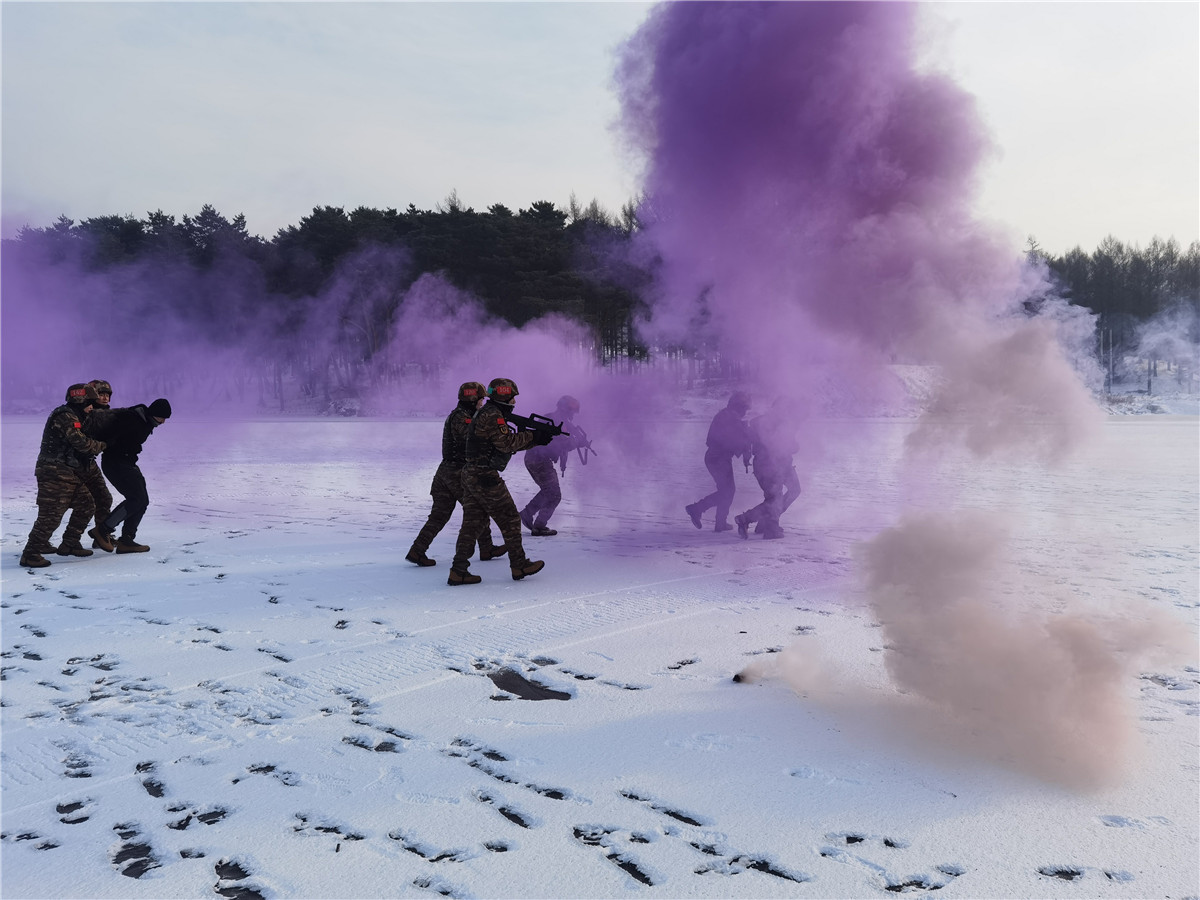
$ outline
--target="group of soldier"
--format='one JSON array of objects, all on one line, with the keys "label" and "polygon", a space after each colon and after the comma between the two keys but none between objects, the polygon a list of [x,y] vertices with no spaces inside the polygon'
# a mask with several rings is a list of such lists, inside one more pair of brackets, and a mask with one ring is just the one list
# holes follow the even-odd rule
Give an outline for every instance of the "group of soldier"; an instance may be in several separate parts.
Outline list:
[{"label": "group of soldier", "polygon": [[778,539],[784,535],[778,520],[800,494],[800,483],[792,460],[799,447],[798,438],[784,399],[774,400],[768,412],[748,422],[744,419],[750,408],[750,397],[742,391],[735,391],[726,406],[715,415],[708,431],[705,464],[715,484],[715,490],[684,508],[696,529],[703,528],[702,514],[715,506],[715,532],[732,530],[728,518],[735,492],[733,457],[741,457],[748,470],[752,464],[755,477],[764,495],[763,501],[734,518],[739,537],[748,540],[750,525],[765,539]]},{"label": "group of soldier", "polygon": [[[562,499],[558,473],[564,473],[571,450],[578,450],[584,462],[591,443],[573,420],[581,405],[569,394],[559,398],[553,419],[532,417],[555,427],[528,427],[531,420],[513,413],[520,392],[512,379],[494,378],[487,386],[473,381],[460,385],[457,404],[445,420],[442,436],[442,458],[431,483],[432,509],[404,558],[421,567],[437,565],[426,553],[459,504],[464,510],[447,583],[453,586],[482,582],[468,567],[476,549],[482,562],[507,556],[514,581],[541,572],[545,562],[530,559],[524,551],[522,525],[534,536],[556,535],[548,522]],[[136,463],[145,441],[172,413],[166,398],[127,408],[111,409],[112,385],[104,380],[71,385],[64,401],[47,419],[36,466],[38,515],[21,557],[21,565],[32,569],[51,565],[44,555],[93,556],[80,540],[94,514],[96,525],[87,532],[94,548],[117,553],[147,552],[150,546],[136,542],[136,533],[149,502],[145,479]],[[797,498],[801,487],[792,460],[799,444],[784,402],[776,401],[768,412],[747,422],[751,398],[737,390],[710,423],[704,460],[716,490],[684,508],[694,527],[703,528],[702,516],[710,507],[716,510],[715,532],[737,529],[740,538],[748,539],[751,526],[767,540],[783,537],[779,519]],[[734,457],[752,467],[764,500],[728,522],[735,493]],[[502,474],[514,454],[520,452],[539,492],[519,511]],[[68,509],[71,513],[58,547],[50,540]],[[105,478],[125,497],[114,510]],[[493,540],[490,522],[498,525],[503,542]]]},{"label": "group of soldier", "polygon": [[[486,562],[507,554],[514,581],[540,572],[545,562],[528,558],[524,552],[522,524],[536,537],[558,534],[547,525],[562,497],[555,466],[563,473],[571,449],[591,448],[584,432],[572,423],[581,406],[570,394],[559,399],[554,416],[562,426],[570,422],[575,433],[514,429],[509,424],[519,392],[514,381],[498,377],[485,388],[480,382],[466,382],[459,387],[458,403],[444,421],[441,460],[431,484],[432,509],[405,558],[421,567],[437,565],[426,553],[459,504],[464,510],[448,580],[449,585],[477,584],[483,579],[469,571],[469,562],[478,547],[479,559]],[[715,483],[715,491],[684,508],[695,528],[702,528],[702,513],[716,507],[716,532],[732,530],[727,518],[736,492],[732,460],[739,455],[753,471],[763,493],[763,501],[734,518],[740,539],[748,539],[751,525],[765,540],[783,537],[779,519],[800,493],[799,480],[792,462],[799,445],[783,400],[776,400],[768,413],[746,422],[751,399],[739,390],[715,416],[708,431],[705,463]],[[515,453],[525,450],[525,465],[540,490],[520,512],[501,474]],[[489,522],[498,524],[504,543],[494,542]]]},{"label": "group of soldier", "polygon": [[[52,410],[45,424],[35,468],[38,513],[19,561],[23,567],[40,568],[52,565],[45,555],[88,557],[94,552],[82,545],[83,532],[94,515],[96,524],[88,531],[93,548],[120,554],[147,552],[151,548],[136,541],[137,531],[149,503],[145,480],[137,461],[146,438],[172,414],[169,402],[164,398],[127,408],[111,408],[112,385],[103,379],[69,386],[64,404]],[[71,511],[59,545],[55,546],[50,539],[67,511]],[[115,509],[105,478],[124,496]]]},{"label": "group of soldier", "polygon": [[[405,558],[418,566],[433,566],[437,562],[426,555],[431,543],[451,517],[457,503],[463,506],[463,515],[448,579],[450,585],[477,584],[483,579],[469,570],[470,560],[478,546],[480,560],[489,561],[507,554],[513,580],[519,580],[541,571],[545,562],[529,559],[524,550],[522,526],[528,527],[532,535],[547,536],[558,533],[547,525],[562,496],[554,464],[565,470],[567,455],[586,439],[568,432],[556,433],[547,427],[513,431],[509,424],[520,391],[511,379],[497,377],[487,385],[469,381],[459,387],[458,403],[445,420],[442,439],[442,458],[429,491],[433,499],[431,512]],[[513,455],[526,450],[525,464],[540,490],[519,512],[502,475]],[[563,396],[556,409],[560,426],[572,421],[580,406],[575,397]],[[490,521],[498,525],[504,543],[496,544],[491,536]]]}]

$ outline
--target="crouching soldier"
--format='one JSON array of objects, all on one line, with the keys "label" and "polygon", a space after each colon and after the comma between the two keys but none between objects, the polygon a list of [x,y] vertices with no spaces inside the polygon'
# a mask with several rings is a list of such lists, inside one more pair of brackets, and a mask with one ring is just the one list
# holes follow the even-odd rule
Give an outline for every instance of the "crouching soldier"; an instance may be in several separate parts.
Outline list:
[{"label": "crouching soldier", "polygon": [[[105,450],[105,443],[89,438],[82,430],[83,421],[97,400],[96,391],[84,384],[75,384],[68,389],[65,404],[52,411],[45,425],[35,470],[38,488],[37,500],[38,514],[20,560],[22,566],[37,568],[51,565],[42,555],[48,553],[84,557],[92,555],[92,550],[81,547],[80,538],[95,509],[90,493],[81,476],[86,460]],[[60,544],[57,549],[49,540],[68,510],[72,510]]]},{"label": "crouching soldier", "polygon": [[749,425],[753,443],[753,467],[755,476],[763,493],[763,502],[734,518],[740,538],[747,539],[749,526],[756,523],[755,531],[767,539],[781,539],[784,533],[779,521],[781,516],[792,504],[800,493],[800,483],[792,460],[799,447],[796,425],[789,415],[786,401],[781,398],[774,401],[768,414],[758,417]]},{"label": "crouching soldier", "polygon": [[[433,566],[437,562],[426,555],[431,543],[451,518],[456,505],[463,502],[462,469],[465,463],[466,443],[475,413],[486,399],[486,387],[477,381],[461,384],[458,394],[458,404],[445,421],[442,438],[442,460],[434,475],[430,490],[433,502],[428,518],[406,555],[406,560],[420,566]],[[489,522],[478,535],[480,559],[485,561],[501,557],[508,550],[504,544],[497,546],[493,542]]]},{"label": "crouching soldier", "polygon": [[504,419],[512,410],[518,394],[517,384],[508,379],[498,378],[491,381],[487,389],[488,402],[475,416],[466,442],[465,461],[462,472],[463,486],[463,520],[448,581],[450,585],[477,584],[483,579],[469,572],[469,560],[477,540],[492,518],[499,525],[508,552],[512,577],[516,580],[535,574],[544,567],[544,562],[525,557],[522,541],[522,524],[515,504],[500,473],[514,454],[535,444],[544,445],[553,437],[547,432],[513,432]]}]

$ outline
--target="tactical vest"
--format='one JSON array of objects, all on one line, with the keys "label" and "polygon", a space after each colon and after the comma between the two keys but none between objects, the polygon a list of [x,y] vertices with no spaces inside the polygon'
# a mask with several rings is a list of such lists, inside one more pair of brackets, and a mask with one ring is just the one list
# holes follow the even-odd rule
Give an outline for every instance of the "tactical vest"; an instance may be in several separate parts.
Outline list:
[{"label": "tactical vest", "polygon": [[493,417],[503,418],[503,412],[489,405],[475,415],[465,443],[466,464],[482,468],[504,471],[513,455],[494,447],[492,443],[480,437],[477,432],[478,426],[485,418],[490,421]]}]

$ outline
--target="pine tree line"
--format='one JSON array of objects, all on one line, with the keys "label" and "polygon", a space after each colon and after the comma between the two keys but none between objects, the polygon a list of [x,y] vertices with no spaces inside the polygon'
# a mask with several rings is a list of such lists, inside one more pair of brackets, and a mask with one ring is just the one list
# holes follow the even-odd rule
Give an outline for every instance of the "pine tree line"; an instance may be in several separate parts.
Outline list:
[{"label": "pine tree line", "polygon": [[[338,309],[324,320],[349,355],[368,360],[384,345],[403,293],[424,273],[440,273],[455,286],[479,298],[488,315],[517,327],[552,312],[585,324],[593,336],[597,359],[606,363],[647,356],[634,328],[654,264],[633,262],[632,239],[639,226],[633,201],[613,215],[594,201],[584,207],[573,198],[564,210],[545,200],[515,212],[500,204],[481,212],[464,206],[454,192],[432,210],[319,207],[269,240],[248,233],[244,215],[227,218],[210,205],[180,219],[158,210],[142,218],[112,215],[73,221],[63,216],[47,228],[27,227],[5,243],[5,255],[52,266],[73,265],[87,272],[113,272],[134,267],[161,271],[174,285],[155,301],[219,341],[250,322],[270,322],[283,353],[290,335],[301,333],[313,311],[312,298],[327,296],[339,278]],[[1078,247],[1058,257],[1047,255],[1030,239],[1028,254],[1046,264],[1065,298],[1098,314],[1098,349],[1112,358],[1142,352],[1143,326],[1169,312],[1177,313],[1177,338],[1193,347],[1200,342],[1200,241],[1183,250],[1174,239],[1155,238],[1143,249],[1108,236],[1090,255]]]}]

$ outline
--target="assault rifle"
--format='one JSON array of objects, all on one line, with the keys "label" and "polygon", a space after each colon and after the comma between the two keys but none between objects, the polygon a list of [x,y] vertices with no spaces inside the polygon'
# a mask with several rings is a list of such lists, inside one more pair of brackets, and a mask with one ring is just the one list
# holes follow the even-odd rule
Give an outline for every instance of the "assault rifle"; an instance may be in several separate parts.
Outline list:
[{"label": "assault rifle", "polygon": [[560,435],[570,435],[562,429],[562,423],[556,423],[550,418],[533,413],[526,417],[510,412],[505,414],[505,420],[515,426],[518,433],[532,431],[543,437],[547,435],[551,438]]},{"label": "assault rifle", "polygon": [[[576,450],[582,465],[586,465],[590,454],[596,456],[597,452],[593,447],[591,441],[581,427],[576,424]],[[565,469],[565,458],[563,468]]]}]

